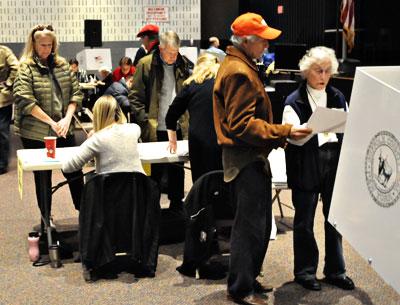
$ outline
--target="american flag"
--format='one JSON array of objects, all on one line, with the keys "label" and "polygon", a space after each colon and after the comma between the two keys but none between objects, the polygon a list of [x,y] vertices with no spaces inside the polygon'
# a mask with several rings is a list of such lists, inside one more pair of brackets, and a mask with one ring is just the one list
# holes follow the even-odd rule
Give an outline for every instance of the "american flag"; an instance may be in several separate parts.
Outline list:
[{"label": "american flag", "polygon": [[354,9],[354,4],[355,0],[342,0],[341,7],[341,12],[340,21],[341,21],[343,25],[343,29],[345,37],[348,47],[348,53],[349,51],[350,53],[354,46],[354,39],[355,35],[354,26],[355,22]]}]

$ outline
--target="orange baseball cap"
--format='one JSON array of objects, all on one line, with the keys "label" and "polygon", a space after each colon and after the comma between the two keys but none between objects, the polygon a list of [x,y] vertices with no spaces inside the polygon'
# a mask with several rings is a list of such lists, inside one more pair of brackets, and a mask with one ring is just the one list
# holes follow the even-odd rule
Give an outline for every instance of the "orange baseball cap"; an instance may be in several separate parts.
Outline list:
[{"label": "orange baseball cap", "polygon": [[262,16],[254,13],[245,13],[236,18],[232,24],[231,29],[234,35],[238,36],[242,36],[255,35],[261,38],[270,40],[275,39],[281,34],[281,31],[268,26]]},{"label": "orange baseball cap", "polygon": [[137,35],[137,37],[141,37],[145,35],[158,34],[159,32],[159,27],[156,25],[152,24],[148,24],[141,28]]}]

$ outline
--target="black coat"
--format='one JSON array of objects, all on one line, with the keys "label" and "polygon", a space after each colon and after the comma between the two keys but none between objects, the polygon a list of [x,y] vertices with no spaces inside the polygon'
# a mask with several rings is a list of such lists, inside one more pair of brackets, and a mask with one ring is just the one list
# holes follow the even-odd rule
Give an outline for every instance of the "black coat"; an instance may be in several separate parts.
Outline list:
[{"label": "black coat", "polygon": [[197,180],[200,176],[209,171],[222,169],[222,153],[221,148],[217,142],[217,138],[214,126],[213,113],[212,95],[214,83],[214,78],[206,80],[200,84],[193,82],[183,88],[181,92],[176,97],[170,106],[166,116],[166,123],[167,129],[176,130],[177,125],[177,121],[188,109],[189,115],[189,153],[191,165],[193,182]]},{"label": "black coat", "polygon": [[182,265],[176,269],[184,275],[195,276],[195,270],[205,264],[210,257],[214,254],[212,246],[214,241],[214,235],[216,231],[216,220],[226,219],[231,220],[234,218],[234,208],[230,205],[229,196],[229,187],[223,180],[223,170],[219,170],[209,172],[200,177],[193,185],[185,200],[184,206],[188,219],[188,223],[186,231],[183,261]]},{"label": "black coat", "polygon": [[124,252],[131,253],[131,258],[139,264],[147,275],[153,276],[156,270],[158,255],[159,223],[160,215],[160,193],[155,182],[148,177],[140,173],[130,172],[118,172],[97,174],[86,182],[82,196],[81,206],[79,218],[80,248],[82,263],[88,269],[94,269],[109,263],[115,259],[115,253]]}]

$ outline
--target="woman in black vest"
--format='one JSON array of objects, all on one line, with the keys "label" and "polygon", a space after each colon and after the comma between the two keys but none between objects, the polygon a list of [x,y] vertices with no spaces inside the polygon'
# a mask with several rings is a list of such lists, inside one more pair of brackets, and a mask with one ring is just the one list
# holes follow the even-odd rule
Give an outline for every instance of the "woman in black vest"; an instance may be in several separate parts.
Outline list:
[{"label": "woman in black vest", "polygon": [[[325,250],[324,281],[346,290],[354,289],[354,283],[346,274],[342,245],[342,237],[328,221],[330,207],[335,178],[343,135],[335,132],[313,134],[301,140],[296,141],[290,139],[286,151],[286,160],[288,184],[292,191],[292,199],[295,210],[293,233],[294,239],[294,271],[295,281],[308,290],[320,290],[321,286],[316,277],[318,262],[318,249],[313,231],[314,217],[319,195],[321,195],[325,220]],[[295,126],[305,124],[317,107],[336,108],[347,112],[348,108],[344,95],[337,89],[328,84],[331,76],[337,72],[338,62],[333,49],[319,46],[310,49],[298,63],[304,79],[299,88],[287,97],[283,114],[283,123],[289,123]]]}]

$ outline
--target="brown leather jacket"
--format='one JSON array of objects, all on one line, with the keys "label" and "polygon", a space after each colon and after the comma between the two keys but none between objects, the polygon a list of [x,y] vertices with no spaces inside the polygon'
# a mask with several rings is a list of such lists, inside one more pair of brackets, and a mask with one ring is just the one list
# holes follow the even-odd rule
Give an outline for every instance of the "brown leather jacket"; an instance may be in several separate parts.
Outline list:
[{"label": "brown leather jacket", "polygon": [[214,122],[218,140],[223,149],[224,171],[226,181],[234,179],[240,170],[249,163],[258,160],[266,162],[269,153],[273,148],[283,147],[292,125],[288,124],[283,125],[277,124],[272,124],[272,107],[261,80],[259,79],[257,65],[236,47],[230,45],[227,49],[227,55],[221,65],[215,83],[213,95],[214,113]]}]

